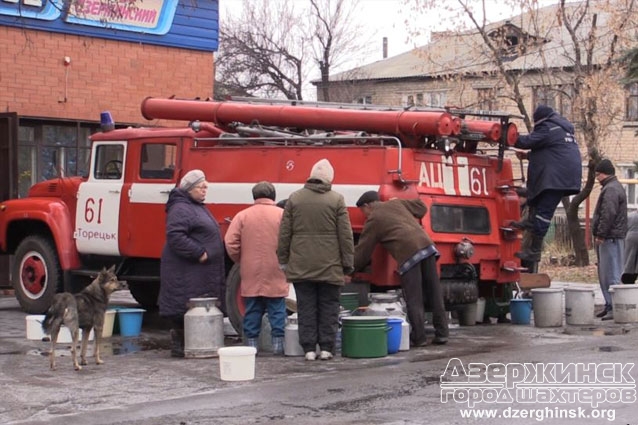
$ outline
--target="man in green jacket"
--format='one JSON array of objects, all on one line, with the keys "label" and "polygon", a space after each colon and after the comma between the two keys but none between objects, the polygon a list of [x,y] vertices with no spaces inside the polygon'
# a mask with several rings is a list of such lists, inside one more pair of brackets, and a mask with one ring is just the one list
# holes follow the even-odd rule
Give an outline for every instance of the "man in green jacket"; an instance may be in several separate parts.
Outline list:
[{"label": "man in green jacket", "polygon": [[306,360],[317,360],[316,345],[320,347],[319,359],[330,360],[334,355],[340,307],[339,299],[340,287],[344,285],[344,275],[352,273],[353,267],[353,238],[351,225],[344,198],[340,193],[332,190],[332,183],[334,176],[334,170],[328,159],[322,159],[313,166],[310,175],[303,188],[292,193],[286,202],[280,227],[277,253],[280,266],[285,272],[288,281],[293,283],[296,292],[299,323],[299,341],[305,353]]},{"label": "man in green jacket", "polygon": [[422,346],[426,344],[424,309],[424,294],[429,300],[432,307],[435,336],[432,342],[436,344],[446,344],[449,335],[446,311],[436,265],[436,260],[439,255],[432,240],[426,233],[417,219],[423,219],[428,209],[420,199],[405,200],[397,199],[381,202],[377,191],[370,191],[363,194],[356,204],[367,218],[355,249],[355,270],[362,270],[368,264],[377,243],[381,243],[399,265],[398,272],[401,277],[401,285],[407,308],[407,314],[411,327],[411,342],[413,346]]}]

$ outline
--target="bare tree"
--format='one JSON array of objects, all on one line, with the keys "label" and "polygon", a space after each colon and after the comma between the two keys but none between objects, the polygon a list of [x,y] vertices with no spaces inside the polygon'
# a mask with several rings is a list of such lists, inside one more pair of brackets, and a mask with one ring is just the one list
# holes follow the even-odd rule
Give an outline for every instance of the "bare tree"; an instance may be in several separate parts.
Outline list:
[{"label": "bare tree", "polygon": [[313,28],[311,44],[314,60],[319,67],[323,100],[330,101],[329,82],[331,69],[340,66],[345,60],[350,58],[354,52],[366,50],[366,43],[360,23],[355,18],[358,4],[358,0],[309,0],[311,8],[307,27]]},{"label": "bare tree", "polygon": [[[241,14],[237,16],[230,15],[220,18],[220,50],[216,62],[216,96],[223,94],[261,95],[267,97],[284,96],[288,99],[302,99],[303,84],[307,76],[304,66],[307,42],[300,27],[300,15],[296,8],[297,2],[285,0],[275,2],[243,0]],[[229,92],[224,93],[217,90],[223,88]]]},{"label": "bare tree", "polygon": [[[590,194],[595,183],[594,168],[602,156],[601,145],[621,118],[622,112],[616,100],[622,96],[622,87],[619,83],[623,73],[618,65],[622,50],[631,44],[629,37],[636,28],[636,0],[590,2],[570,3],[560,0],[550,8],[539,8],[536,0],[503,0],[502,7],[521,10],[521,15],[504,26],[498,27],[488,24],[486,18],[487,0],[457,0],[444,3],[449,20],[469,23],[455,34],[456,42],[468,43],[467,51],[476,54],[476,68],[458,71],[450,61],[448,78],[458,80],[483,72],[492,77],[499,96],[508,101],[523,117],[528,131],[532,129],[531,111],[524,95],[530,80],[566,101],[578,130],[580,143],[587,150],[588,170],[586,182],[581,192],[571,199],[563,199],[576,256],[576,264],[582,266],[590,264],[584,236],[579,224],[578,207]],[[432,0],[416,0],[410,3],[420,12],[441,8],[440,3]],[[429,56],[426,61],[443,63],[444,58]],[[560,43],[548,43],[553,38],[558,38]]]},{"label": "bare tree", "polygon": [[216,61],[216,79],[215,88],[216,96],[227,94],[254,95],[269,97],[283,97],[293,100],[302,100],[304,86],[310,82],[310,75],[318,68],[321,80],[325,85],[326,89],[331,70],[338,66],[358,52],[365,51],[365,40],[362,36],[361,24],[353,17],[359,0],[308,0],[304,1],[282,0],[243,0],[241,14],[237,16],[225,16],[220,19],[220,49]]}]

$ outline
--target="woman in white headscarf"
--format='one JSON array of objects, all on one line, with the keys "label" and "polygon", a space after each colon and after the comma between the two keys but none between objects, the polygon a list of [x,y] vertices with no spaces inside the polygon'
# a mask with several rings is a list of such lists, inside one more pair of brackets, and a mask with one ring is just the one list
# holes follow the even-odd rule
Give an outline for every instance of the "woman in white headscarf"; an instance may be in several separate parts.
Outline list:
[{"label": "woman in white headscarf", "polygon": [[160,272],[161,284],[159,298],[160,315],[168,318],[172,322],[171,336],[172,342],[171,357],[184,357],[184,315],[188,310],[187,304],[190,298],[205,297],[215,297],[222,301],[225,279],[224,248],[219,225],[204,203],[208,187],[204,173],[200,170],[192,170],[185,174],[179,185],[170,192],[166,207],[166,242],[162,252]]}]

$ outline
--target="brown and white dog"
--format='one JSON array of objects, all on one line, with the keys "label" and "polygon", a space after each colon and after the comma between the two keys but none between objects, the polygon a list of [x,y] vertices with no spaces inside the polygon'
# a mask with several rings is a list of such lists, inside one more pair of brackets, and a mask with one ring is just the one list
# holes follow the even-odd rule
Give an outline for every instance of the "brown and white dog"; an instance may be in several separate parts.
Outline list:
[{"label": "brown and white dog", "polygon": [[[104,319],[110,296],[115,291],[127,288],[126,282],[119,281],[114,272],[115,264],[107,270],[105,267],[92,282],[79,293],[73,294],[67,292],[56,294],[50,307],[46,313],[42,325],[43,330],[51,335],[50,368],[55,370],[56,366],[55,357],[55,347],[61,326],[65,325],[70,330],[72,337],[72,359],[75,370],[82,370],[80,365],[86,365],[86,353],[90,331],[94,329],[96,364],[102,364],[99,348],[101,342]],[[78,364],[76,351],[79,337],[79,329],[82,329],[81,360]]]}]

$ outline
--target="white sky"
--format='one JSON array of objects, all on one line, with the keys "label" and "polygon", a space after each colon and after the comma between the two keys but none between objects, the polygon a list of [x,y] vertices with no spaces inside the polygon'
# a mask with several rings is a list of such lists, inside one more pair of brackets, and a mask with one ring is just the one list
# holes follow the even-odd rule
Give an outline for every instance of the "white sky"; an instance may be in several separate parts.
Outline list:
[{"label": "white sky", "polygon": [[[363,61],[357,60],[334,69],[333,72],[341,72],[362,65],[374,62],[383,58],[382,37],[388,37],[388,57],[392,57],[410,50],[417,46],[426,45],[429,39],[430,31],[440,31],[459,28],[459,22],[450,18],[444,19],[447,15],[430,12],[427,16],[414,15],[405,4],[405,0],[359,0],[358,17],[361,21],[364,33],[364,37],[369,39],[372,45],[371,52]],[[520,13],[504,6],[503,0],[485,0],[489,23]],[[226,12],[235,13],[240,10],[242,0],[220,0],[220,17],[224,16]],[[535,0],[541,6],[558,3],[559,0]],[[457,6],[457,0],[438,0],[447,6]],[[411,33],[418,27],[423,34],[415,38]],[[302,4],[307,4],[309,0],[293,0]],[[316,75],[311,78],[318,78],[318,70]],[[273,2],[278,0],[268,0]],[[479,0],[475,3],[480,4]]]}]

